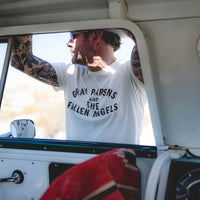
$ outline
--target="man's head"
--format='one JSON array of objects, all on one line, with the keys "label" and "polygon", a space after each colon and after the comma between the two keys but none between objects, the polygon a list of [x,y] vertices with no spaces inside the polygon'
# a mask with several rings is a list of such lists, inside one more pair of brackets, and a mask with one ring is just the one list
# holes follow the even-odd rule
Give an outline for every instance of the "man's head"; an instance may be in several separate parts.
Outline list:
[{"label": "man's head", "polygon": [[[104,52],[107,53],[111,54],[111,51],[105,52],[109,49],[110,49],[114,52],[115,51],[120,47],[120,43],[121,41],[120,36],[112,31],[112,29],[107,29],[105,30],[91,30],[79,31],[75,31],[71,33],[71,38],[67,45],[71,48],[70,49],[72,54],[72,63],[83,64],[81,65],[86,65],[93,62],[93,57],[98,55],[104,57]],[[107,55],[110,56],[114,56],[112,55]]]},{"label": "man's head", "polygon": [[[102,31],[102,35],[101,37],[105,42],[106,44],[111,46],[111,48],[112,46],[114,51],[115,51],[119,49],[121,43],[121,39],[119,35],[107,29],[105,30],[100,30]],[[86,38],[92,33],[96,30],[91,30],[87,32],[86,31],[85,36]]]}]

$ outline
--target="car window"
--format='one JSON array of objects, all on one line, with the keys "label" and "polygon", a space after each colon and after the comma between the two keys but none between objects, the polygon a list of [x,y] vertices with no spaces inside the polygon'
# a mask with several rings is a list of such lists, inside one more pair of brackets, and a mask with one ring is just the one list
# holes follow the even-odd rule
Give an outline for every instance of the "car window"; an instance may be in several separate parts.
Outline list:
[{"label": "car window", "polygon": [[1,48],[0,55],[0,75],[1,75],[3,67],[5,56],[6,55],[7,43],[5,42],[0,42],[0,50]]},{"label": "car window", "polygon": [[[6,77],[5,79],[8,70],[9,62],[10,55],[8,54],[11,54],[6,52],[10,52],[12,44],[12,40],[10,38],[9,40],[5,38],[0,38],[0,108],[1,106],[1,102],[2,102],[4,87],[5,87]],[[9,42],[9,46],[8,44]]]},{"label": "car window", "polygon": [[[65,139],[65,104],[63,91],[57,91],[52,87],[34,79],[19,71],[12,67],[9,67],[9,71],[2,104],[2,108],[0,112],[0,119],[1,134],[10,131],[10,124],[13,120],[20,119],[30,119],[34,121],[36,129],[36,134],[35,138],[56,139]],[[66,33],[37,34],[33,36],[33,54],[51,63],[71,63],[71,57],[70,52],[67,46],[67,43],[70,37],[70,33],[64,32]],[[147,102],[145,108],[145,112],[142,135],[141,136],[141,145],[155,145],[150,115]],[[136,44],[130,39],[122,39],[122,43],[120,49],[114,53],[119,60],[124,61],[130,60],[132,48]],[[66,121],[66,126],[70,126],[69,125]]]}]

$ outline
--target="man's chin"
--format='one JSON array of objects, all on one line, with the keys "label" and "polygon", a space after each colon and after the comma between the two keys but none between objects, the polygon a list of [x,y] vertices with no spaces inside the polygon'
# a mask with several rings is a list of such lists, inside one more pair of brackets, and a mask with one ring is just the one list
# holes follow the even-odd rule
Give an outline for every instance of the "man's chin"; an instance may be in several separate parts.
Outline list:
[{"label": "man's chin", "polygon": [[86,63],[81,59],[75,59],[71,58],[73,59],[71,60],[73,64],[86,65]]}]

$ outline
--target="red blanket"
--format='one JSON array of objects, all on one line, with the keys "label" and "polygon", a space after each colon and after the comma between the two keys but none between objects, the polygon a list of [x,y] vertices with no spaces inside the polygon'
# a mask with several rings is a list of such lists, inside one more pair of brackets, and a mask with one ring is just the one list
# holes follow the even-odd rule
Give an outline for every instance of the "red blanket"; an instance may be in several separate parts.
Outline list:
[{"label": "red blanket", "polygon": [[130,149],[116,149],[99,155],[95,157],[77,165],[71,168],[58,177],[50,186],[41,198],[40,200],[99,200],[97,199],[106,200],[120,200],[124,199],[129,200],[139,200],[139,194],[140,178],[138,170],[135,164],[136,160],[134,151]]}]

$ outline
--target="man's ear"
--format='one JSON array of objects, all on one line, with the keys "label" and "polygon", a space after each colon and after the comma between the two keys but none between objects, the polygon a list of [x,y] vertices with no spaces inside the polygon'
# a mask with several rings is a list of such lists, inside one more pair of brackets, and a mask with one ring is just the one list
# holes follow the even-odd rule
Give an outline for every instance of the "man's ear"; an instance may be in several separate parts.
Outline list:
[{"label": "man's ear", "polygon": [[92,45],[97,46],[101,40],[102,34],[103,34],[102,30],[96,30],[92,32],[89,37],[89,41]]}]

